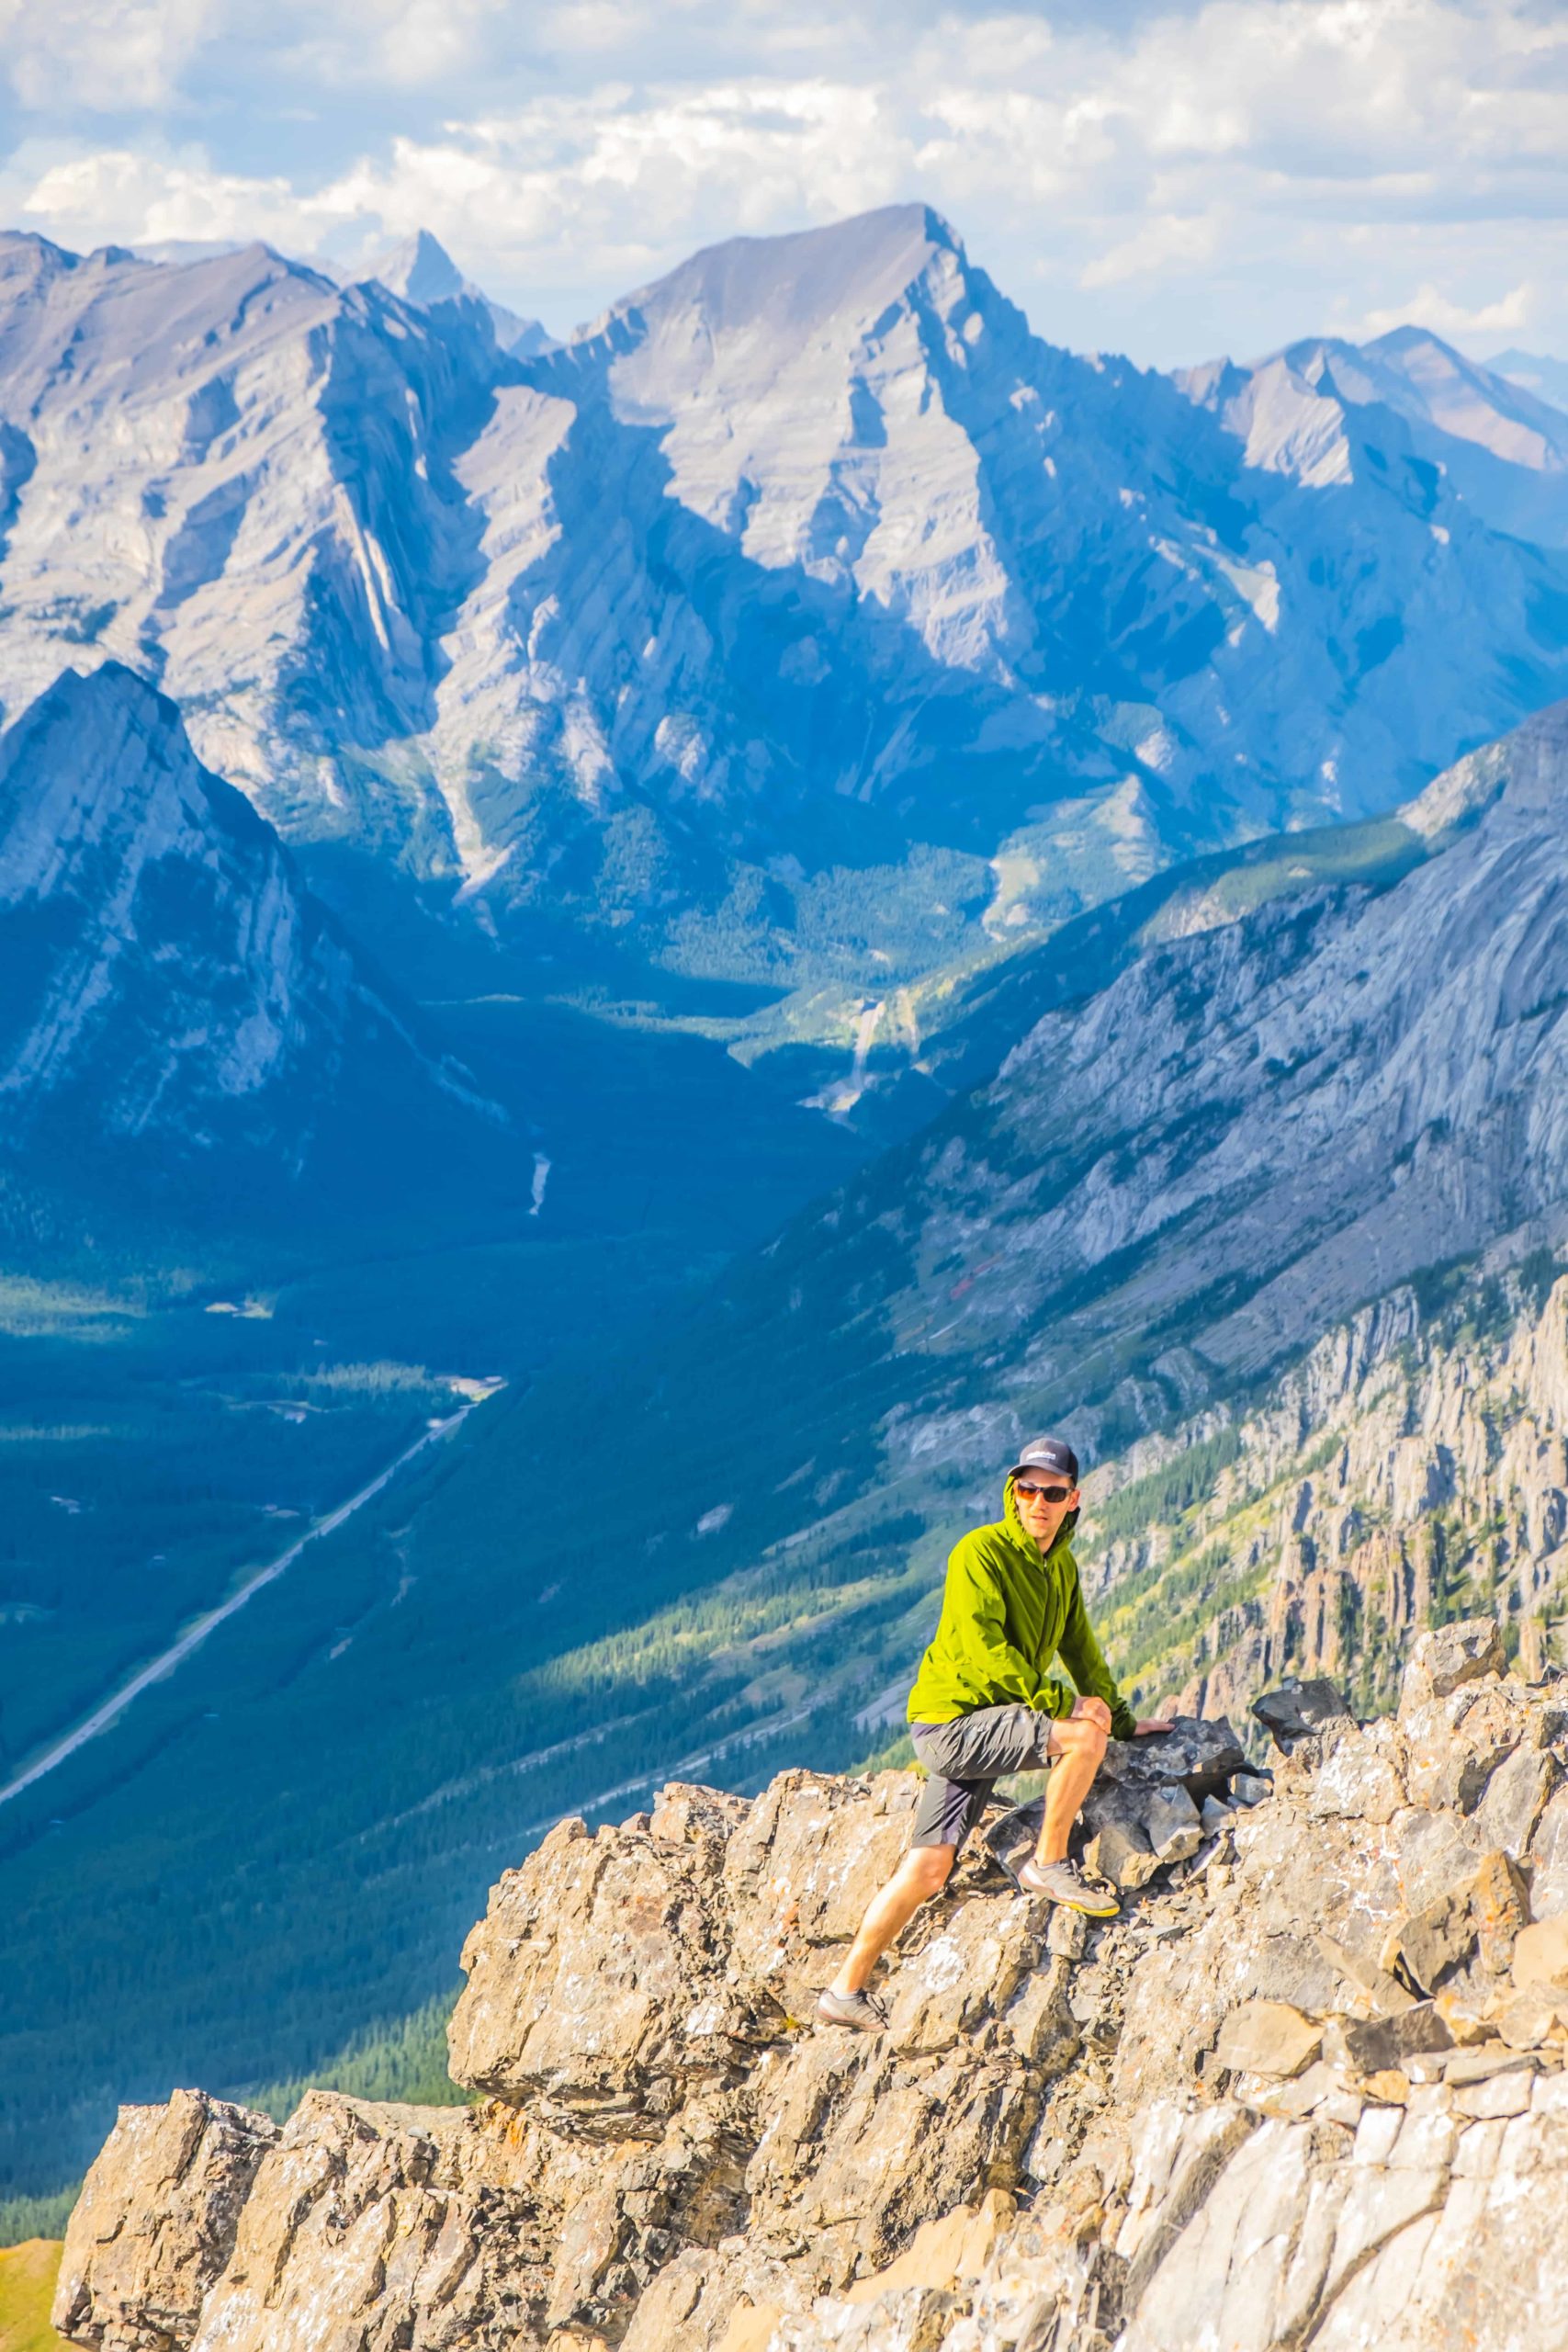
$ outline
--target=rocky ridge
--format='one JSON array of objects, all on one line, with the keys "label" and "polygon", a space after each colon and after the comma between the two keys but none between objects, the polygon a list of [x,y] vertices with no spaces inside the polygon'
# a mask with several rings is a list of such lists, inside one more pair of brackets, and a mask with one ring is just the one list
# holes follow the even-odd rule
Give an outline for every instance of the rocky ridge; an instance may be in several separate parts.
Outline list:
[{"label": "rocky ridge", "polygon": [[451,2026],[453,2071],[481,2097],[468,2110],[410,2110],[311,2093],[285,2128],[193,2091],[122,2114],[71,2221],[54,2321],[74,2343],[128,2352],[624,2346],[626,2352],[1003,2352],[1003,2346],[1182,2352],[1203,2346],[1552,2347],[1568,2342],[1568,2263],[1559,2225],[1568,2160],[1568,1716],[1561,1684],[1509,1675],[1494,1621],[1450,1623],[1416,1643],[1395,1715],[1360,1724],[1329,1685],[1287,1692],[1263,1708],[1280,1748],[1272,1778],[1240,1773],[1224,1727],[1192,1724],[1111,1785],[1129,1819],[1145,1799],[1193,1815],[1163,1855],[1127,1872],[1123,1915],[1097,1928],[1019,1894],[998,1863],[1014,1834],[1006,1816],[910,1931],[886,1973],[888,2032],[855,2038],[798,2022],[907,1833],[913,1775],[845,1781],[788,1771],[753,1803],[679,1784],[616,1830],[566,1821],[496,1889],[463,1954],[468,1983]]}]

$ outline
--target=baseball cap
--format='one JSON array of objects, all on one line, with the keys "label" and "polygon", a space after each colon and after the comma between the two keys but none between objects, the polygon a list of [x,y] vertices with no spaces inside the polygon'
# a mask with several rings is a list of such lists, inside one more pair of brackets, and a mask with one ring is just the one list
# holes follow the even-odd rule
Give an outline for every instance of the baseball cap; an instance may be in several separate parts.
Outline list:
[{"label": "baseball cap", "polygon": [[1076,1486],[1078,1478],[1078,1462],[1075,1451],[1066,1441],[1057,1437],[1046,1436],[1032,1441],[1022,1448],[1009,1476],[1016,1476],[1025,1469],[1050,1471],[1066,1478],[1070,1485]]}]

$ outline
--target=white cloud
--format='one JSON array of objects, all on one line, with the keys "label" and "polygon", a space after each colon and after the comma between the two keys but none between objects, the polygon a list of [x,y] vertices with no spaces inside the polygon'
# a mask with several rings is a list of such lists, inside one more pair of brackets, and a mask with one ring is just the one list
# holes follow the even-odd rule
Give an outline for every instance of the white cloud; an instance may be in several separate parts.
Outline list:
[{"label": "white cloud", "polygon": [[0,62],[18,102],[33,111],[61,107],[103,112],[153,108],[172,102],[182,73],[214,30],[219,13],[218,0],[0,0]]},{"label": "white cloud", "polygon": [[321,227],[286,179],[261,180],[215,173],[201,156],[107,149],[46,164],[17,207],[17,216],[69,244],[85,247],[112,242],[151,243],[170,240],[264,240],[309,253],[319,246]]},{"label": "white cloud", "polygon": [[1219,247],[1225,224],[1224,216],[1216,210],[1201,215],[1156,214],[1141,224],[1134,235],[1092,259],[1081,272],[1080,282],[1086,288],[1111,287],[1125,280],[1179,270],[1193,270],[1210,266]]},{"label": "white cloud", "polygon": [[[12,72],[45,94],[88,13],[106,23],[125,90],[151,107],[186,75],[146,133],[96,146],[63,119],[8,162],[0,192],[67,243],[258,233],[296,249],[354,252],[424,224],[501,297],[564,326],[704,242],[798,226],[898,198],[922,196],[951,213],[976,252],[1048,333],[1163,359],[1252,349],[1342,320],[1420,315],[1455,336],[1531,334],[1568,347],[1568,18],[1530,0],[1213,0],[1117,9],[955,7],[930,0],[558,0],[524,17],[504,0],[278,0],[273,132],[253,107],[239,148],[194,145],[196,78],[219,75],[239,0],[65,0],[47,16],[35,0],[8,0],[29,41],[7,49]],[[282,117],[305,91],[320,119],[287,139]]]},{"label": "white cloud", "polygon": [[1497,299],[1472,308],[1455,301],[1430,282],[1421,285],[1403,301],[1390,307],[1371,310],[1342,331],[1357,338],[1371,338],[1416,322],[1444,335],[1472,342],[1495,343],[1496,339],[1527,333],[1536,310],[1534,288],[1526,281]]}]

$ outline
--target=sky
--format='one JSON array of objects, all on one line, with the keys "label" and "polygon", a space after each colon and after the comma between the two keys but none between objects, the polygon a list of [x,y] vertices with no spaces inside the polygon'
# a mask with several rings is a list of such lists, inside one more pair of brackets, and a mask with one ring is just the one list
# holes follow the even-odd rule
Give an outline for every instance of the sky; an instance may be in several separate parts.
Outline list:
[{"label": "sky", "polygon": [[1021,9],[928,0],[0,0],[0,220],[70,245],[263,238],[288,252],[353,266],[424,226],[493,297],[563,334],[705,243],[797,229],[908,198],[934,204],[1040,333],[1077,349],[1118,349],[1161,367],[1226,353],[1246,359],[1308,333],[1367,335],[1412,320],[1483,356],[1508,345],[1568,357],[1568,0],[1048,0]]}]

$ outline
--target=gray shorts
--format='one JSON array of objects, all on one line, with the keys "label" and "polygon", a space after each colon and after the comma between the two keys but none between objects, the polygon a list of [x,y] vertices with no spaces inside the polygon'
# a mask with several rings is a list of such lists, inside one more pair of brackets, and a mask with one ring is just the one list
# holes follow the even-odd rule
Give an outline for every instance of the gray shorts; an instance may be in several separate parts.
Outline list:
[{"label": "gray shorts", "polygon": [[978,1710],[941,1724],[912,1724],[908,1729],[917,1756],[929,1776],[918,1805],[911,1839],[912,1847],[952,1845],[957,1849],[978,1825],[997,1780],[1010,1773],[1043,1768],[1052,1755],[1055,1719],[1020,1703]]}]

